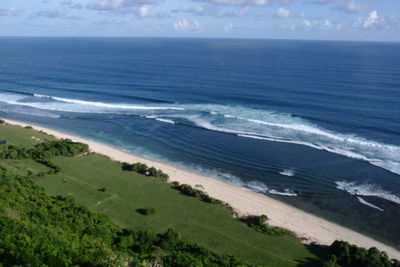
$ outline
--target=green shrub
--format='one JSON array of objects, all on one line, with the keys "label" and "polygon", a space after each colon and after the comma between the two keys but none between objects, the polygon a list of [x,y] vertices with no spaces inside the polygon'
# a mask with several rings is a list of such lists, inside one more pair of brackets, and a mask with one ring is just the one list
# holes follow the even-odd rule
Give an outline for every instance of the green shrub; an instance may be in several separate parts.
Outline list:
[{"label": "green shrub", "polygon": [[51,161],[47,159],[41,159],[37,160],[37,162],[42,164],[46,166],[51,169],[48,172],[48,174],[55,174],[61,172],[61,167],[55,164]]},{"label": "green shrub", "polygon": [[36,144],[33,148],[27,149],[16,146],[11,144],[1,147],[0,152],[0,159],[30,159],[39,160],[48,159],[57,156],[68,156],[70,157],[79,155],[83,153],[87,153],[89,150],[88,146],[85,144],[74,142],[68,139],[61,139],[63,140],[51,141],[47,141]]},{"label": "green shrub", "polygon": [[151,207],[146,207],[148,208],[143,208],[137,209],[137,212],[141,213],[140,214],[148,216],[149,215],[153,215],[157,212],[156,211],[155,209]]},{"label": "green shrub", "polygon": [[190,186],[191,185],[183,184],[179,185],[179,182],[174,181],[172,184],[173,186],[171,187],[179,191],[183,194],[191,197],[195,197],[205,202],[215,204],[222,204],[222,201],[219,200],[211,197],[206,193],[200,190],[195,189]]},{"label": "green shrub", "polygon": [[172,187],[176,189],[180,186],[180,183],[178,181],[174,181],[172,182],[171,183]]},{"label": "green shrub", "polygon": [[271,236],[277,236],[294,235],[294,234],[287,230],[283,228],[279,227],[272,227],[267,225],[268,217],[265,215],[258,216],[250,215],[252,216],[248,216],[244,217],[238,219],[245,223],[250,227],[257,231],[265,234]]},{"label": "green shrub", "polygon": [[162,170],[154,168],[155,167],[148,167],[146,164],[138,162],[133,164],[131,164],[124,162],[121,167],[123,171],[134,171],[140,174],[152,177],[158,178],[164,182],[167,182],[169,178],[169,175],[162,172]]},{"label": "green shrub", "polygon": [[320,262],[320,266],[329,267],[327,266],[342,267],[353,267],[351,266],[368,267],[372,266],[381,267],[399,267],[400,265],[397,260],[390,260],[387,254],[378,250],[377,248],[373,247],[367,250],[367,249],[355,246],[348,243],[344,241],[336,241],[328,248],[328,255],[327,259]]}]

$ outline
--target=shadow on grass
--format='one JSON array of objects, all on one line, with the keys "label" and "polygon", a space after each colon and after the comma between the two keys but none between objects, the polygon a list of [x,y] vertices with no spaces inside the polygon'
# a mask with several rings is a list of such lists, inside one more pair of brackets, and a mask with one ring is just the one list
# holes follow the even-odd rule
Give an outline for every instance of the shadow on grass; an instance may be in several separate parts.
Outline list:
[{"label": "shadow on grass", "polygon": [[141,213],[139,214],[143,215],[147,216],[152,215],[156,213],[155,209],[151,207],[147,207],[149,208],[142,208],[136,209],[136,212]]},{"label": "shadow on grass", "polygon": [[140,209],[136,209],[136,213],[137,212],[142,215],[146,215],[146,210],[143,208],[138,208]]},{"label": "shadow on grass", "polygon": [[297,266],[302,267],[317,267],[322,266],[321,264],[321,260],[323,260],[327,258],[328,254],[328,246],[313,243],[304,246],[314,255],[315,255],[315,258],[311,258],[309,257],[304,260],[298,261],[297,260],[298,264]]}]

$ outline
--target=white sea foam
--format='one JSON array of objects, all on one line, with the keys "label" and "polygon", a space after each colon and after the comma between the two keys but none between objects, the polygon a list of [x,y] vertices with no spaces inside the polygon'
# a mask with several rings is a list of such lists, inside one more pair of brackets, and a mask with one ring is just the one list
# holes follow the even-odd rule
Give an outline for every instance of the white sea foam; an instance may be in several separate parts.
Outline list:
[{"label": "white sea foam", "polygon": [[27,111],[19,109],[8,110],[4,109],[0,109],[0,112],[9,113],[11,112],[14,113],[28,115],[40,117],[55,118],[55,119],[60,118],[60,116],[55,114],[45,112],[31,111]]},{"label": "white sea foam", "polygon": [[357,200],[361,203],[369,207],[379,210],[383,212],[384,210],[377,206],[373,204],[368,202],[360,197],[357,197]]},{"label": "white sea foam", "polygon": [[336,184],[336,188],[340,190],[343,190],[347,192],[352,195],[359,196],[372,196],[381,198],[390,201],[394,203],[400,204],[400,197],[388,191],[384,190],[379,186],[374,184],[359,184],[355,182],[341,181],[337,181]]},{"label": "white sea foam", "polygon": [[267,193],[269,189],[264,183],[257,181],[251,181],[244,184],[244,187],[250,189],[252,191],[256,192]]},{"label": "white sea foam", "polygon": [[290,169],[286,169],[278,173],[285,176],[294,176],[295,173],[294,170]]},{"label": "white sea foam", "polygon": [[218,109],[218,114],[222,114],[225,119],[221,121],[218,116],[213,116],[211,119],[202,117],[192,117],[192,121],[198,126],[212,130],[231,133],[243,137],[261,140],[283,142],[304,145],[353,158],[364,160],[395,173],[400,174],[400,148],[399,146],[382,143],[360,137],[353,134],[342,134],[324,129],[305,120],[291,115],[242,107],[225,106],[215,105],[192,105],[192,107],[186,106],[189,110],[195,108],[200,110],[216,112]]},{"label": "white sea foam", "polygon": [[[241,137],[270,141],[299,144],[366,161],[400,175],[400,146],[392,145],[370,140],[351,134],[342,134],[322,128],[304,119],[288,114],[237,106],[206,104],[188,104],[160,105],[154,106],[117,103],[107,103],[57,97],[40,94],[35,94],[33,98],[25,95],[0,93],[0,101],[10,104],[26,106],[37,109],[70,112],[93,113],[107,113],[133,115],[155,115],[157,120],[174,124],[177,117],[189,121],[199,127],[210,130],[234,134]],[[35,101],[34,98],[41,98],[41,101]]]},{"label": "white sea foam", "polygon": [[286,196],[290,196],[293,197],[298,196],[298,194],[289,189],[284,189],[284,191],[280,191],[273,189],[269,190],[268,189],[268,193],[273,194]]},{"label": "white sea foam", "polygon": [[75,99],[64,98],[52,96],[38,94],[34,94],[35,97],[43,98],[68,103],[89,106],[101,107],[104,108],[113,109],[132,110],[130,109],[137,110],[184,110],[184,108],[175,107],[163,106],[149,106],[139,105],[125,104],[121,103],[119,104],[98,102]]},{"label": "white sea foam", "polygon": [[161,118],[155,118],[155,120],[162,122],[173,124],[175,124],[175,121],[169,119]]},{"label": "white sea foam", "polygon": [[175,121],[171,120],[172,119],[168,119],[155,115],[144,115],[146,116],[141,116],[149,119],[152,119],[162,122],[173,124],[175,124]]}]

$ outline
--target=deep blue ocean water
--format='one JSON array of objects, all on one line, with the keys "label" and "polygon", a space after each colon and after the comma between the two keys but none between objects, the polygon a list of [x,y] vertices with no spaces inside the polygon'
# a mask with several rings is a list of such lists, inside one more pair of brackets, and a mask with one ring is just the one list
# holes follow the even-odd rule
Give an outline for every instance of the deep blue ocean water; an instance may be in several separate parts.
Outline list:
[{"label": "deep blue ocean water", "polygon": [[0,116],[32,122],[79,135],[149,157],[196,170],[214,178],[265,194],[383,240],[400,247],[400,94],[400,43],[326,42],[316,41],[183,39],[27,38],[0,38]]}]

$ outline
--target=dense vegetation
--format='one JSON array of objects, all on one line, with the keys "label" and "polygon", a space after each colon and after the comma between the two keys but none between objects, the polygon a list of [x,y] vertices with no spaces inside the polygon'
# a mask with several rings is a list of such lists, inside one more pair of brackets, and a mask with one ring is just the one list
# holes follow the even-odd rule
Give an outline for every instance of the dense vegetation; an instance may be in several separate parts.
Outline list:
[{"label": "dense vegetation", "polygon": [[119,228],[106,216],[93,213],[86,208],[78,204],[70,197],[55,196],[51,197],[45,193],[43,189],[35,184],[33,178],[17,176],[2,167],[0,171],[0,236],[0,263],[6,266],[21,265],[42,266],[43,264],[53,266],[70,266],[74,265],[87,266],[121,266],[129,263],[139,265],[150,263],[158,263],[167,266],[248,266],[232,256],[220,255],[198,245],[181,241],[178,233],[170,229],[164,234],[155,234],[148,231],[137,231]]},{"label": "dense vegetation", "polygon": [[266,215],[256,216],[250,215],[252,216],[248,216],[240,218],[241,221],[245,223],[250,227],[257,231],[270,236],[280,236],[289,235],[293,235],[295,234],[285,229],[280,227],[276,227],[268,226],[267,223],[268,218]]},{"label": "dense vegetation", "polygon": [[138,162],[138,163],[131,164],[127,163],[122,163],[122,170],[127,171],[133,171],[146,176],[155,177],[160,179],[165,182],[168,181],[169,177],[168,174],[166,174],[160,170],[155,169],[157,168],[152,167],[148,167],[146,164]]},{"label": "dense vegetation", "polygon": [[25,159],[44,160],[49,159],[56,156],[68,156],[70,157],[79,155],[83,153],[89,153],[88,145],[80,143],[74,142],[68,139],[61,139],[63,140],[47,141],[41,142],[37,144],[32,148],[28,149],[11,144],[2,145],[0,148],[0,159]]},{"label": "dense vegetation", "polygon": [[60,166],[57,165],[49,159],[58,156],[68,156],[70,157],[79,155],[83,153],[88,153],[89,151],[88,146],[85,144],[74,142],[68,139],[63,139],[61,140],[45,141],[37,144],[33,147],[28,149],[11,144],[5,144],[0,146],[0,159],[33,159],[39,163],[44,165],[49,168],[48,174],[54,174],[59,172],[62,170]]},{"label": "dense vegetation", "polygon": [[356,266],[365,267],[400,267],[400,262],[396,260],[390,260],[386,253],[382,252],[375,248],[366,249],[355,246],[343,241],[335,241],[328,249],[328,259],[321,262],[321,267],[352,267]]},{"label": "dense vegetation", "polygon": [[186,184],[181,184],[180,186],[179,182],[175,181],[172,184],[174,189],[178,190],[179,191],[183,194],[187,196],[194,197],[199,199],[205,202],[210,203],[217,204],[221,204],[223,203],[219,200],[211,197],[206,193],[200,190],[192,188],[191,186]]}]

